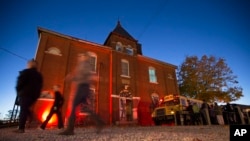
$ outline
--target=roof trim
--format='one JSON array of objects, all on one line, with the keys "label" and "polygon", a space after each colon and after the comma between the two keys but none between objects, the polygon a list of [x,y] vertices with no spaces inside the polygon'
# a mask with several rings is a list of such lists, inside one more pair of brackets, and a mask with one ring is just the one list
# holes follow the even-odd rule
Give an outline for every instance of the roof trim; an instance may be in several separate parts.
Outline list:
[{"label": "roof trim", "polygon": [[63,38],[69,39],[75,41],[81,42],[89,44],[96,46],[98,46],[104,48],[110,49],[110,48],[104,45],[103,45],[96,43],[85,40],[71,36],[63,34],[50,30],[40,27],[37,28],[38,32],[38,36],[40,36],[40,33],[43,32],[52,34]]},{"label": "roof trim", "polygon": [[[103,45],[88,41],[78,38],[66,35],[53,31],[40,27],[37,28],[39,37],[40,35],[40,33],[43,32],[55,35],[56,36],[57,36],[71,40],[85,43],[100,47],[104,49],[108,49],[108,50],[112,51],[112,49],[110,49],[110,47]],[[171,67],[175,67],[173,68],[177,69],[177,66],[172,64],[167,63],[156,59],[151,58],[146,56],[140,55],[138,53],[137,57],[146,59],[146,60],[157,63],[161,63],[161,64],[170,66]]]},{"label": "roof trim", "polygon": [[155,63],[158,63],[172,67],[176,69],[179,68],[177,66],[172,64],[168,63],[155,59],[145,56],[141,55],[137,55],[138,58],[142,58]]}]

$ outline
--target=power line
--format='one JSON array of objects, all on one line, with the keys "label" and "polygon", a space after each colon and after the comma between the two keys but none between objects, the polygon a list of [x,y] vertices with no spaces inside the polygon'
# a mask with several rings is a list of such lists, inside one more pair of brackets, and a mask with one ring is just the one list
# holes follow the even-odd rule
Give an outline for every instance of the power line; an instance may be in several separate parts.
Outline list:
[{"label": "power line", "polygon": [[162,10],[162,8],[163,10],[167,2],[167,0],[164,0],[164,3],[162,4],[160,4],[159,9],[158,7],[155,13],[153,13],[153,14],[150,18],[150,19],[144,27],[142,31],[139,35],[137,39],[139,40],[140,37],[145,33],[147,29],[151,24],[154,19],[159,15]]},{"label": "power line", "polygon": [[21,59],[27,61],[28,59],[17,54],[4,48],[0,47],[0,49],[8,53]]}]

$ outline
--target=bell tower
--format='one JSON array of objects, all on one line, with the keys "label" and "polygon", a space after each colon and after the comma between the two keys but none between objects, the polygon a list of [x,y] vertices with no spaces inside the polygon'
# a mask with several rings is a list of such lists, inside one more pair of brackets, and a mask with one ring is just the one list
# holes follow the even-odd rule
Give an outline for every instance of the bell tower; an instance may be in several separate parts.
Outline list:
[{"label": "bell tower", "polygon": [[121,21],[118,21],[116,26],[113,30],[108,36],[104,43],[104,46],[107,46],[113,49],[114,50],[125,53],[131,55],[138,55],[136,54],[142,55],[142,53],[141,44],[128,33],[122,26],[120,22]]}]

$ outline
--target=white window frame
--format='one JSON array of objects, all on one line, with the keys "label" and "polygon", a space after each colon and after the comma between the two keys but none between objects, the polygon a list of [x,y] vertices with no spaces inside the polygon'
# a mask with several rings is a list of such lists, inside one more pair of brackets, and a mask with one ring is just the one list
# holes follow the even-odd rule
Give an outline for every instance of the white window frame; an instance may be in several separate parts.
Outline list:
[{"label": "white window frame", "polygon": [[149,75],[149,82],[152,83],[159,83],[157,82],[156,69],[155,68],[150,66],[148,69]]},{"label": "white window frame", "polygon": [[126,54],[130,55],[134,55],[134,51],[132,47],[129,45],[125,48],[125,50]]},{"label": "white window frame", "polygon": [[122,43],[121,42],[117,42],[116,45],[116,51],[122,52],[123,50]]},{"label": "white window frame", "polygon": [[[91,72],[92,72],[96,73],[97,63],[97,55],[95,53],[91,52],[89,52],[90,57],[90,61],[92,60],[93,57],[94,59],[94,63],[92,63],[90,62],[90,63],[91,67]],[[94,65],[94,66],[93,67],[93,65]]]},{"label": "white window frame", "polygon": [[[121,76],[126,77],[130,77],[129,68],[129,61],[125,59],[122,59],[121,62]],[[127,64],[127,68],[124,68],[124,64]],[[127,73],[124,72],[126,71]],[[125,70],[125,69],[126,69],[127,70]]]}]

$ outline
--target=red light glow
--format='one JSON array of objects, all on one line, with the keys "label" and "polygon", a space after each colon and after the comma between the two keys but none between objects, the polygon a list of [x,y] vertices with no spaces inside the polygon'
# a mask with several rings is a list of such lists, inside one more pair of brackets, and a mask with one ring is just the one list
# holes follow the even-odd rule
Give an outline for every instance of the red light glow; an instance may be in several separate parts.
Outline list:
[{"label": "red light glow", "polygon": [[[41,117],[41,122],[45,121],[50,111],[50,107],[49,109],[46,109],[43,113]],[[48,125],[56,124],[57,122],[57,117],[55,113],[51,118],[48,123]]]},{"label": "red light glow", "polygon": [[[34,107],[35,115],[37,119],[41,122],[45,121],[47,116],[48,116],[49,113],[54,101],[54,99],[46,99],[40,98],[42,99],[38,99]],[[47,125],[48,126],[52,125],[56,125],[57,123],[57,117],[55,113],[51,118]]]}]

